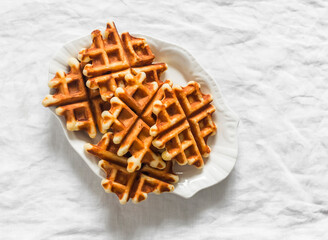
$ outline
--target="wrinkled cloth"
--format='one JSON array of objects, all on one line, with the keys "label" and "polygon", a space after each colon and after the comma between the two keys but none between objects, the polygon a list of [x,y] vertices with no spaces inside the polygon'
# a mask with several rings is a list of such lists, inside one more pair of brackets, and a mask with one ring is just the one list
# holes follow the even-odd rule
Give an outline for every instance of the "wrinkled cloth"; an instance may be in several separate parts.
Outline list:
[{"label": "wrinkled cloth", "polygon": [[[1,116],[0,135],[0,239],[214,239],[328,239],[328,143],[328,103],[326,95],[328,90],[327,78],[328,74],[328,0],[274,0],[160,1],[73,1],[53,0],[41,1],[33,0],[21,1],[1,0],[0,5],[0,50],[1,54],[0,107]],[[132,204],[120,205],[115,195],[105,193],[100,184],[100,180],[73,150],[66,139],[58,121],[40,102],[48,92],[48,65],[53,55],[64,43],[86,34],[110,20],[114,20],[120,32],[142,33],[180,45],[193,54],[218,83],[227,103],[241,118],[239,129],[239,154],[235,168],[226,180],[200,192],[190,199],[184,199],[173,194],[149,195],[149,199],[137,205]]]}]

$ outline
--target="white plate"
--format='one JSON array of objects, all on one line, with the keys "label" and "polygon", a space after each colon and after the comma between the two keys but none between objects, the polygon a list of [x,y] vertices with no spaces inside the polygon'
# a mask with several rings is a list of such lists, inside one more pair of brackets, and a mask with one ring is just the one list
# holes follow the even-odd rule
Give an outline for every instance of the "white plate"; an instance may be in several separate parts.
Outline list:
[{"label": "white plate", "polygon": [[[162,75],[162,79],[168,79],[172,80],[174,84],[186,85],[188,81],[194,80],[201,84],[201,88],[203,92],[212,94],[213,98],[213,103],[216,107],[216,111],[213,116],[218,129],[217,134],[210,137],[208,143],[212,150],[210,154],[209,158],[205,159],[205,164],[203,169],[199,170],[192,166],[180,166],[175,164],[174,169],[181,179],[175,186],[173,193],[188,199],[200,190],[218,183],[227,177],[232,170],[236,161],[238,150],[237,128],[239,121],[238,117],[227,105],[223,99],[222,95],[216,82],[199,64],[192,55],[181,47],[174,44],[170,43],[147,36],[134,34],[133,36],[144,37],[147,41],[156,57],[154,61],[167,63],[168,67],[167,71]],[[103,173],[97,165],[98,159],[84,152],[84,144],[88,142],[97,143],[101,137],[99,131],[96,139],[91,140],[85,132],[71,132],[66,130],[66,122],[64,117],[60,117],[55,114],[55,106],[48,109],[50,109],[61,123],[65,134],[70,144],[97,176],[104,178]],[[91,36],[87,35],[67,43],[58,51],[51,61],[49,69],[49,80],[53,78],[56,72],[61,69],[67,71],[68,67],[67,61],[71,57],[77,57],[79,50],[85,47],[89,47],[92,41]]]}]

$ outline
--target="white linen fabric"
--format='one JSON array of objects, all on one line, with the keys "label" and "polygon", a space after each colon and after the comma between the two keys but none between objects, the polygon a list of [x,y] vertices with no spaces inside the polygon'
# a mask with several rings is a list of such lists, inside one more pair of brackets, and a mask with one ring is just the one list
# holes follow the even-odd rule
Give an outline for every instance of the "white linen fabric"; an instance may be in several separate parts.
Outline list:
[{"label": "white linen fabric", "polygon": [[[0,50],[3,61],[0,67],[1,74],[0,103],[1,120],[0,129],[0,239],[203,239],[328,239],[328,163],[327,159],[328,117],[327,85],[328,67],[328,2],[324,0],[277,0],[257,1],[251,0],[183,1],[60,1],[21,1],[1,0],[0,5]],[[105,193],[100,185],[99,179],[70,147],[57,120],[40,102],[48,92],[47,81],[48,64],[53,54],[66,42],[90,32],[110,20],[114,20],[120,32],[128,31],[148,35],[178,44],[192,53],[195,57],[217,81],[228,104],[241,118],[239,129],[239,156],[234,170],[226,180],[200,192],[190,199],[184,199],[173,194],[149,195],[149,199],[137,205],[132,204],[120,205],[115,195]]]}]

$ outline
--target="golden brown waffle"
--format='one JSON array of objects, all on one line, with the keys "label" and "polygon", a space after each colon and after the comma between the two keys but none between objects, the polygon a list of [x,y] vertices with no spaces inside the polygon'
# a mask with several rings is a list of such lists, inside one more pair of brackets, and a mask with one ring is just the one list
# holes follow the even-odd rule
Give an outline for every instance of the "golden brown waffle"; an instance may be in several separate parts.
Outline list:
[{"label": "golden brown waffle", "polygon": [[127,84],[125,84],[125,79],[124,79],[126,74],[130,73],[131,69],[127,69],[121,71],[109,74],[104,75],[97,77],[91,78],[87,80],[86,85],[89,89],[96,91],[99,89],[99,92],[101,96],[104,101],[110,101],[110,99],[114,96],[115,92],[115,90],[119,87],[123,87]]},{"label": "golden brown waffle", "polygon": [[115,144],[114,139],[115,135],[110,132],[104,134],[102,140],[96,145],[87,144],[85,148],[88,152],[101,158],[106,160],[110,160],[106,156],[115,149],[114,153],[120,156],[128,156],[127,163],[127,171],[132,172],[136,171],[140,169],[142,163],[148,163],[151,167],[161,169],[165,168],[165,163],[158,154],[151,150],[151,145],[153,137],[149,136],[149,126],[144,123],[140,118],[133,126],[131,130],[124,137],[124,139],[121,144]]},{"label": "golden brown waffle", "polygon": [[133,186],[135,182],[136,176],[137,178],[137,173],[131,173],[127,172],[126,168],[119,165],[108,162],[104,160],[100,160],[98,164],[99,167],[105,172],[106,176],[101,182],[101,184],[106,192],[109,193],[115,193],[119,199],[120,203],[123,204],[127,203],[130,197],[130,193]]},{"label": "golden brown waffle", "polygon": [[68,130],[73,131],[85,130],[89,135],[93,139],[96,135],[96,129],[95,124],[89,104],[87,101],[85,101],[63,106],[56,108],[56,114],[58,115],[65,116],[66,120],[66,125]]},{"label": "golden brown waffle", "polygon": [[115,144],[113,141],[113,133],[109,132],[105,134],[104,134],[101,139],[96,145],[88,143],[84,146],[85,151],[96,156],[101,159],[123,166],[127,166],[127,158],[124,156],[119,156],[118,157],[117,152],[120,146],[119,144]]},{"label": "golden brown waffle", "polygon": [[93,89],[87,88],[88,94],[89,99],[98,98],[96,97],[100,96],[99,90],[97,89]]},{"label": "golden brown waffle", "polygon": [[186,87],[183,87],[176,85],[173,88],[176,94],[179,101],[185,112],[187,117],[191,116],[193,114],[212,102],[212,96],[209,94],[203,94],[200,90],[200,84],[194,81],[190,81]]},{"label": "golden brown waffle", "polygon": [[85,130],[89,135],[93,139],[96,135],[96,131],[95,124],[90,107],[88,101],[88,95],[84,83],[80,67],[80,63],[76,59],[72,58],[68,61],[70,68],[70,72],[66,74],[66,73],[62,71],[58,71],[53,79],[49,81],[49,87],[54,88],[56,92],[52,95],[47,95],[42,102],[44,106],[65,105],[56,109],[56,114],[65,116],[67,129],[71,131],[76,131]]},{"label": "golden brown waffle", "polygon": [[50,88],[55,89],[55,93],[52,95],[47,95],[42,102],[45,107],[56,105],[62,105],[79,101],[83,101],[87,99],[87,94],[82,75],[80,69],[80,64],[75,58],[71,58],[68,62],[70,67],[70,71],[67,75],[64,71],[58,71],[55,76],[52,80],[50,80],[48,84]]},{"label": "golden brown waffle", "polygon": [[[141,115],[141,117],[149,126],[153,126],[156,122],[156,118],[157,118],[155,114],[153,114],[153,108],[154,102],[158,100],[162,100],[164,96],[164,92],[162,87],[160,87],[153,98],[148,104]],[[167,80],[163,83],[165,84],[169,84],[172,88],[172,83],[170,80]]]},{"label": "golden brown waffle", "polygon": [[164,96],[162,100],[158,100],[153,103],[153,113],[157,116],[157,120],[155,125],[153,125],[150,129],[150,133],[152,136],[156,136],[160,133],[161,133],[170,128],[180,121],[186,118],[183,110],[176,97],[174,92],[169,84],[164,84],[161,86]]},{"label": "golden brown waffle", "polygon": [[167,191],[171,191],[175,188],[172,184],[178,182],[178,176],[174,175],[172,171],[172,162],[168,162],[165,168],[161,170],[152,168],[151,166],[145,165],[138,171],[131,173],[127,171],[128,160],[126,156],[118,156],[117,153],[119,151],[120,145],[115,144],[113,141],[113,134],[109,132],[104,135],[98,144],[94,145],[90,144],[85,144],[85,150],[90,153],[102,159],[99,163],[100,168],[104,170],[106,174],[106,178],[102,180],[102,185],[106,192],[112,192],[116,194],[122,204],[126,203],[131,197],[133,202],[137,203],[147,198],[147,193],[154,192],[158,194]]},{"label": "golden brown waffle", "polygon": [[92,36],[93,42],[90,48],[86,49],[82,49],[79,54],[79,60],[83,63],[88,63],[84,66],[83,73],[84,75],[89,77],[98,76],[107,72],[113,71],[117,71],[128,68],[129,66],[128,60],[122,45],[121,40],[118,34],[114,22],[108,23],[103,37],[101,31],[97,30],[92,32]]},{"label": "golden brown waffle", "polygon": [[164,63],[158,63],[150,65],[136,68],[126,69],[121,71],[108,74],[88,79],[86,83],[87,87],[95,91],[99,90],[101,96],[104,101],[109,101],[114,95],[117,88],[120,87],[124,89],[127,85],[125,79],[125,75],[128,74],[134,73],[134,75],[142,71],[146,74],[146,78],[144,81],[145,84],[148,85],[154,82],[161,84],[160,76],[162,72],[163,72],[167,69],[167,65]]},{"label": "golden brown waffle", "polygon": [[140,67],[136,67],[132,68],[132,69],[134,73],[145,72],[146,74],[146,82],[156,82],[159,84],[163,82],[160,79],[161,74],[165,71],[167,70],[167,64],[163,63],[153,63],[153,64]]},{"label": "golden brown waffle", "polygon": [[209,93],[208,95],[204,94],[200,91],[200,85],[194,81],[190,81],[186,87],[174,86],[174,90],[180,103],[184,110],[187,116],[191,129],[200,151],[203,156],[207,157],[211,151],[209,145],[208,147],[207,142],[208,136],[215,135],[217,127],[212,119],[212,115],[216,108],[211,104],[212,100],[212,97]]},{"label": "golden brown waffle", "polygon": [[135,75],[131,74],[125,74],[126,87],[118,87],[115,92],[116,96],[117,96],[124,102],[139,115],[140,115],[142,111],[147,104],[151,99],[156,92],[158,88],[158,82],[146,82],[146,75],[144,72],[140,72]]},{"label": "golden brown waffle", "polygon": [[170,192],[174,190],[174,183],[178,182],[178,177],[172,173],[172,164],[168,163],[165,169],[162,170],[154,169],[148,166],[143,167],[139,172],[129,173],[124,166],[122,166],[108,162],[104,160],[100,160],[98,164],[101,169],[105,172],[106,178],[102,180],[102,186],[106,192],[111,192],[115,193],[118,197],[121,204],[125,204],[131,197],[133,203],[138,203],[148,198],[148,193],[152,192],[158,194],[165,192]]},{"label": "golden brown waffle", "polygon": [[167,65],[164,63],[159,63],[150,65],[131,69],[132,74],[127,74],[125,77],[125,84],[127,85],[117,88],[115,94],[120,98],[140,116],[151,100],[158,89],[162,84],[162,82],[160,79],[160,75],[167,69]]},{"label": "golden brown waffle", "polygon": [[[149,87],[161,82],[158,76],[168,67],[164,63],[142,66],[144,64],[150,64],[149,57],[146,61],[146,55],[153,55],[144,39],[138,39],[134,38],[129,35],[126,42],[132,46],[138,56],[135,60],[139,62],[133,65],[142,67],[130,68],[127,57],[123,48],[121,40],[118,34],[114,23],[108,23],[105,31],[103,35],[97,30],[92,33],[93,38],[93,42],[90,48],[81,50],[79,57],[81,64],[75,59],[71,59],[69,62],[71,69],[67,75],[63,71],[59,71],[54,78],[50,81],[49,86],[55,89],[54,95],[48,95],[43,101],[44,106],[63,105],[89,100],[91,104],[93,113],[100,132],[104,133],[108,130],[110,122],[107,115],[104,119],[99,112],[109,109],[104,109],[105,104],[99,100],[99,94],[103,101],[109,101],[114,95],[117,88],[122,88],[131,94],[133,87],[130,80],[128,85],[125,80],[125,75],[132,72],[136,75],[142,69],[146,74],[146,78],[142,85]],[[142,86],[134,94],[135,99],[139,99],[133,103],[145,103],[144,108],[151,98],[150,93],[154,94],[155,90],[150,87],[148,92],[142,92]],[[90,88],[85,88],[83,76],[81,69],[84,69],[84,73],[88,76],[86,85]],[[139,111],[134,108],[140,115],[142,111]],[[145,50],[147,54],[140,54]],[[144,96],[146,96],[147,101],[144,101]],[[133,124],[133,118],[130,123]],[[109,74],[101,75],[108,72]],[[124,97],[120,94],[123,99]]]},{"label": "golden brown waffle", "polygon": [[[179,165],[185,165],[187,164],[196,166],[198,168],[203,168],[204,163],[191,131],[187,120],[183,120],[183,121],[174,126],[174,128],[168,132],[161,134],[154,140],[153,145],[155,145],[159,148],[165,148],[165,150],[161,155],[164,160],[170,160],[175,159]],[[165,145],[158,145],[163,144]]]},{"label": "golden brown waffle", "polygon": [[93,99],[91,99],[91,108],[95,118],[99,131],[104,134],[105,132],[106,134],[107,129],[103,128],[104,124],[104,120],[102,117],[102,112],[107,111],[109,110],[111,106],[109,102],[105,101],[102,100],[101,97],[97,97]]},{"label": "golden brown waffle", "polygon": [[128,132],[132,126],[136,121],[138,117],[129,107],[118,98],[117,97],[113,97],[110,101],[111,106],[110,110],[106,111],[105,110],[102,114],[103,121],[102,122],[102,129],[106,130],[110,128],[114,133],[113,141],[116,145],[117,144],[121,143],[124,137]]},{"label": "golden brown waffle", "polygon": [[149,135],[149,126],[140,119],[139,118],[133,126],[130,131],[125,137],[117,153],[119,156],[123,156],[129,152],[132,156],[128,158],[128,162],[127,169],[130,173],[140,169],[142,163],[148,163],[151,167],[161,169],[165,168],[165,163],[162,159],[158,154],[153,152],[150,147],[152,143],[153,137]]},{"label": "golden brown waffle", "polygon": [[153,112],[157,117],[156,123],[150,129],[150,134],[155,137],[152,143],[157,149],[166,149],[162,154],[162,158],[165,160],[170,160],[174,159],[181,165],[187,164],[196,166],[198,168],[203,168],[204,163],[194,138],[191,132],[190,127],[183,110],[178,101],[174,92],[169,84],[163,84],[162,89],[164,97],[160,100],[156,100],[153,105]]},{"label": "golden brown waffle", "polygon": [[165,169],[161,170],[152,168],[146,165],[141,169],[136,179],[136,182],[131,190],[130,196],[133,202],[136,203],[140,202],[148,198],[148,193],[152,192],[156,194],[160,194],[164,192],[172,192],[174,189],[174,183],[178,182],[179,179],[178,176],[174,175],[172,169],[172,162],[168,162]]},{"label": "golden brown waffle", "polygon": [[121,35],[123,46],[128,58],[130,65],[134,67],[135,66],[140,66],[147,65],[151,64],[153,60],[155,57],[152,53],[145,39],[141,38],[137,38],[132,36],[128,33],[126,32]]}]

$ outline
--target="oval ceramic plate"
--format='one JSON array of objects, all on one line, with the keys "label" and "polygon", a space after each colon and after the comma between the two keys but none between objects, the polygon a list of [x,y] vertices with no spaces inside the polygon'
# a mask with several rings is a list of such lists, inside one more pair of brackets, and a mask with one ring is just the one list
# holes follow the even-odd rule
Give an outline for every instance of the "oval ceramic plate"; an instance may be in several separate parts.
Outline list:
[{"label": "oval ceramic plate", "polygon": [[[175,164],[174,169],[175,173],[179,175],[180,180],[176,185],[173,193],[183,197],[188,198],[192,196],[200,190],[218,183],[227,177],[234,167],[237,158],[238,148],[237,130],[239,119],[237,115],[228,107],[224,100],[216,82],[199,64],[190,53],[177,45],[160,40],[147,36],[137,34],[132,36],[147,38],[146,39],[156,57],[154,62],[163,62],[167,63],[168,67],[167,71],[161,75],[162,79],[168,79],[172,80],[174,84],[185,86],[188,81],[196,81],[200,83],[202,92],[212,94],[213,98],[213,103],[216,108],[213,118],[217,126],[218,130],[216,135],[209,138],[208,144],[212,150],[209,157],[204,159],[205,163],[203,170],[199,170],[192,166],[180,166]],[[84,152],[84,144],[89,142],[96,143],[100,140],[101,135],[98,131],[96,139],[90,139],[85,132],[71,132],[66,130],[66,122],[64,118],[60,117],[55,114],[55,106],[48,109],[50,109],[61,123],[61,125],[70,144],[97,176],[104,178],[103,173],[97,165],[99,159]],[[49,80],[53,78],[56,72],[61,69],[68,72],[68,66],[67,62],[70,57],[76,57],[81,48],[89,47],[92,41],[91,36],[87,35],[65,44],[56,54],[51,61],[49,69]]]}]

